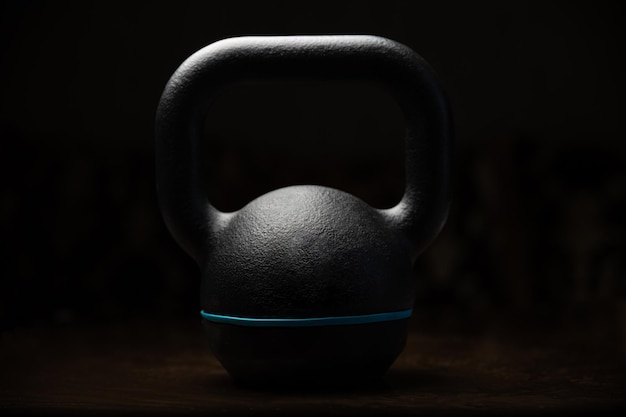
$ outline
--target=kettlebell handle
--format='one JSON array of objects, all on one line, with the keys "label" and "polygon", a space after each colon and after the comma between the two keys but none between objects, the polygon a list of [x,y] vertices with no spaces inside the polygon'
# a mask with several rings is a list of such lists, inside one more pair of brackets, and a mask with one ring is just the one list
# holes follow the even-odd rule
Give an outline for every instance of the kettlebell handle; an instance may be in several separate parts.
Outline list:
[{"label": "kettlebell handle", "polygon": [[434,72],[422,58],[406,46],[382,37],[345,35],[341,36],[280,36],[231,38],[216,42],[200,50],[188,58],[171,77],[161,97],[156,116],[156,170],[159,201],[166,225],[181,247],[198,262],[212,249],[215,232],[225,225],[232,214],[219,212],[208,201],[203,175],[203,153],[199,151],[202,139],[203,125],[209,106],[219,89],[234,82],[248,80],[326,79],[331,80],[351,79],[377,82],[387,87],[402,108],[406,123],[406,175],[404,196],[395,207],[381,211],[391,227],[405,234],[413,246],[415,256],[436,237],[446,220],[450,199],[450,153],[452,137],[452,124],[446,97]]}]

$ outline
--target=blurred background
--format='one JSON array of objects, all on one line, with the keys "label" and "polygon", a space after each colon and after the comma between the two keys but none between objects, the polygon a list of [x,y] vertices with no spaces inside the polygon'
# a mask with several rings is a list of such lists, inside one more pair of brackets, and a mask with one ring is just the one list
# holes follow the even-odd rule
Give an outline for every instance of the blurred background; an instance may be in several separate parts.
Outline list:
[{"label": "blurred background", "polygon": [[[0,8],[0,148],[1,190],[0,323],[3,331],[36,324],[55,325],[101,321],[122,321],[134,317],[180,318],[197,317],[199,306],[199,271],[166,231],[156,201],[154,166],[154,116],[161,92],[171,74],[193,51],[222,38],[244,35],[299,34],[376,34],[402,42],[421,54],[435,69],[447,91],[455,118],[454,199],[450,218],[439,239],[420,257],[416,269],[418,283],[416,308],[429,324],[462,320],[480,322],[507,315],[574,322],[588,320],[612,321],[626,333],[626,191],[624,105],[624,5],[619,2],[542,2],[386,1],[144,2],[2,2]],[[376,207],[391,207],[401,199],[404,182],[403,117],[386,91],[365,83],[235,85],[219,96],[206,120],[208,195],[221,210],[236,210],[257,196],[281,186],[308,183],[327,185],[351,192]]]}]

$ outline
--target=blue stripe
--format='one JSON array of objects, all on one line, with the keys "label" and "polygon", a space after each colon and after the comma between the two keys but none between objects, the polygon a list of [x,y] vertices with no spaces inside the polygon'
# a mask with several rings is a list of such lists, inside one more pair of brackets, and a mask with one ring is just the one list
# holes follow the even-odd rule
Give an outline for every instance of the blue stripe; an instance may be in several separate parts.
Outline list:
[{"label": "blue stripe", "polygon": [[304,327],[325,326],[348,325],[372,323],[404,319],[410,317],[412,313],[412,308],[404,310],[392,312],[361,315],[308,318],[257,318],[233,316],[214,314],[208,313],[201,311],[201,316],[209,321],[217,323],[254,327]]}]

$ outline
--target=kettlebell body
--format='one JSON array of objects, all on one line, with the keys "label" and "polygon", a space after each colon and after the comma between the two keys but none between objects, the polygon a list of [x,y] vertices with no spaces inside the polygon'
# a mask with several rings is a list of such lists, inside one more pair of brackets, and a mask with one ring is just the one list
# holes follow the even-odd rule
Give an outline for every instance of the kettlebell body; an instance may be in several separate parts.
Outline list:
[{"label": "kettlebell body", "polygon": [[[404,347],[414,299],[413,264],[418,254],[434,239],[446,220],[449,202],[449,163],[451,123],[445,97],[433,72],[421,58],[405,46],[383,38],[368,36],[308,36],[300,37],[247,37],[222,40],[202,49],[185,61],[168,82],[157,111],[157,184],[164,221],[179,244],[197,261],[202,272],[201,302],[203,322],[214,354],[237,381],[263,384],[330,381],[339,382],[359,382],[382,376]],[[201,135],[203,119],[217,90],[231,83],[251,79],[362,79],[380,83],[389,88],[403,110],[407,124],[406,190],[398,206],[380,211],[344,191],[313,185],[284,187],[259,197],[235,213],[221,213],[208,202],[202,177]]]}]

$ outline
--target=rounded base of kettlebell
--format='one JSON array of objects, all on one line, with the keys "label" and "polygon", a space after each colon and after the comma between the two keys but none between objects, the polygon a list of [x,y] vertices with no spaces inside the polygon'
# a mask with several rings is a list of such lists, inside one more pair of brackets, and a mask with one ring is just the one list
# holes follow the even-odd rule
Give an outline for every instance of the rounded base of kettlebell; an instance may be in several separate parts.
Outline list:
[{"label": "rounded base of kettlebell", "polygon": [[208,334],[210,346],[214,354],[235,381],[243,385],[262,387],[278,386],[289,387],[307,385],[319,386],[360,385],[379,381],[403,349],[406,342],[408,319],[383,322],[352,325],[309,327],[251,327],[217,323],[203,320],[203,324]]}]

